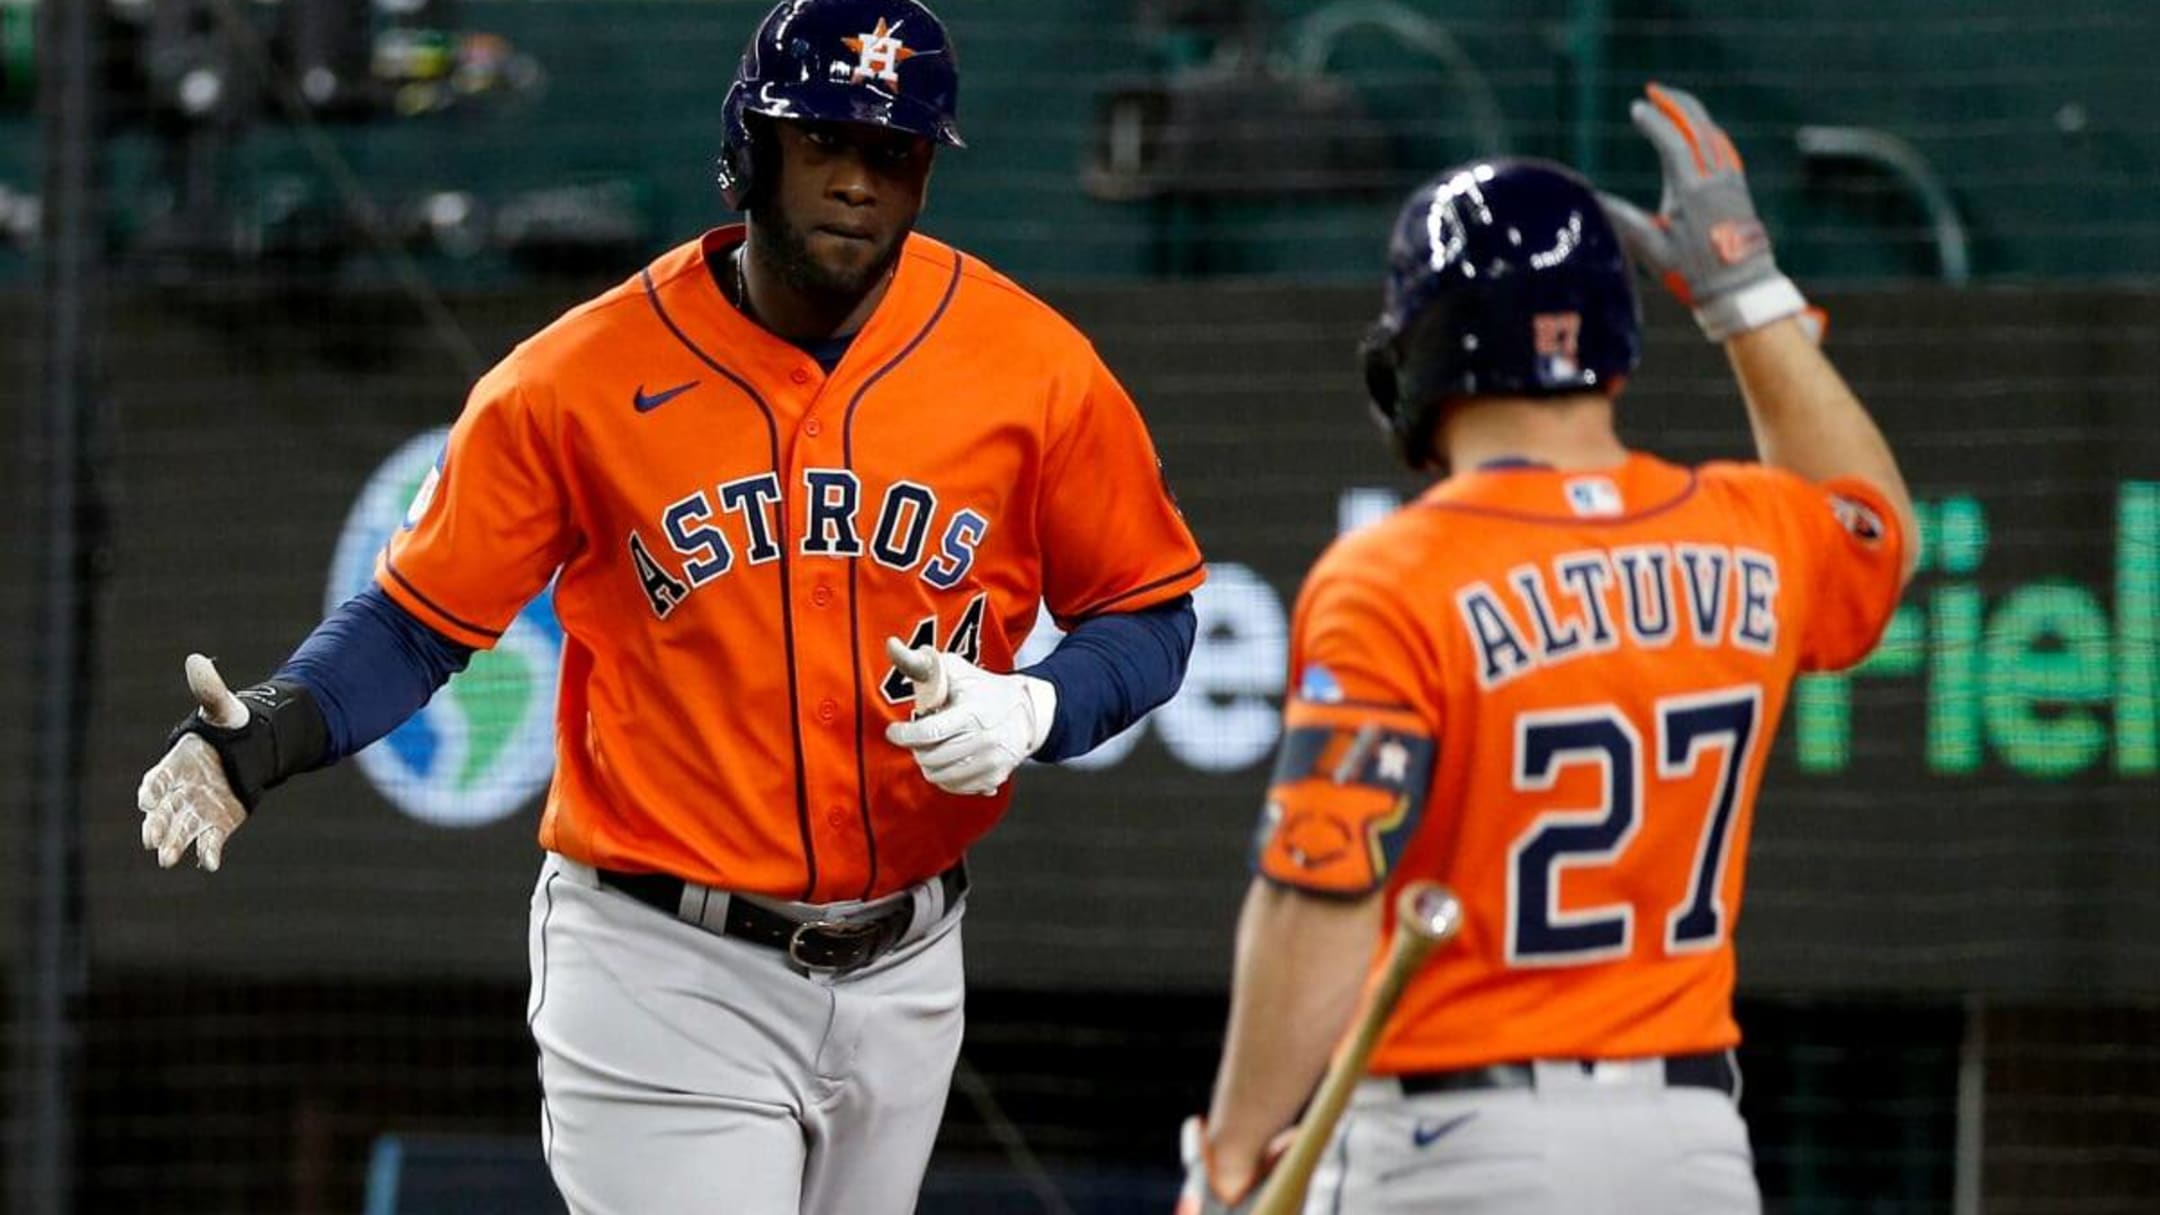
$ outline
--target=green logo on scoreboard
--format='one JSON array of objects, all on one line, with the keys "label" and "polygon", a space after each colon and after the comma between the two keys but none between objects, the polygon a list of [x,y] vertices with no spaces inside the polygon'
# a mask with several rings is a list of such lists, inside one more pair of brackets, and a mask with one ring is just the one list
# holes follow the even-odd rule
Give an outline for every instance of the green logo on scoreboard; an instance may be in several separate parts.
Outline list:
[{"label": "green logo on scoreboard", "polygon": [[[2038,779],[2063,779],[2100,769],[2123,777],[2160,773],[2160,482],[2126,482],[2117,491],[2112,520],[1991,519],[1975,497],[1956,496],[1920,503],[1922,546],[1920,573],[1871,658],[1847,674],[1805,678],[1796,685],[1793,702],[1798,762],[1804,771],[1837,774],[1852,764],[1854,747],[1853,685],[1894,680],[1917,693],[1911,703],[1922,733],[1866,730],[1861,746],[1882,736],[1901,749],[1919,746],[1930,771],[1947,776],[1977,773],[1988,758],[2015,773]],[[2105,587],[2054,576],[2011,585],[1981,578],[1995,530],[2074,534],[2081,524],[2096,544],[2111,541],[2111,578]],[[2066,544],[2060,556],[2076,558]]]}]

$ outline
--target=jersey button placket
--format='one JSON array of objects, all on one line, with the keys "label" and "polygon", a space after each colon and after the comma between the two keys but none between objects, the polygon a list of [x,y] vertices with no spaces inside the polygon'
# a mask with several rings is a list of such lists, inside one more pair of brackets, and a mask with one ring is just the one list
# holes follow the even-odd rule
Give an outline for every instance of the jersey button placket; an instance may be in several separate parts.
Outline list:
[{"label": "jersey button placket", "polygon": [[829,697],[820,701],[816,709],[816,715],[819,721],[829,725],[837,721],[839,717],[840,707],[835,699]]},{"label": "jersey button placket", "polygon": [[833,598],[833,591],[829,585],[821,583],[813,589],[811,597],[813,605],[820,608],[829,607]]}]

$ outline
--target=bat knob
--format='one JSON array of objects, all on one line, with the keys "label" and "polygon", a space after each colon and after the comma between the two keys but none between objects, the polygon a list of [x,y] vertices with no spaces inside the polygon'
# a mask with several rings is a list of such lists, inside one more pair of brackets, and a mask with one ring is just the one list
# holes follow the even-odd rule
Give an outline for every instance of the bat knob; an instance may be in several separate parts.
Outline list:
[{"label": "bat knob", "polygon": [[1397,917],[1401,928],[1436,943],[1445,943],[1461,930],[1464,913],[1459,898],[1447,887],[1436,882],[1422,881],[1408,884],[1398,896]]}]

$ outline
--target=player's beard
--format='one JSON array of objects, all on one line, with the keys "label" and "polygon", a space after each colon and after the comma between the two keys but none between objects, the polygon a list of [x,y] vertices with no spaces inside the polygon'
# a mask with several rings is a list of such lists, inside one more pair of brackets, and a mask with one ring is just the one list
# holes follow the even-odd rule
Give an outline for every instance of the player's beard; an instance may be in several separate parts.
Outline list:
[{"label": "player's beard", "polygon": [[820,261],[812,250],[805,232],[794,225],[779,206],[763,207],[756,217],[760,239],[757,247],[760,263],[794,290],[810,298],[835,305],[852,305],[870,291],[891,269],[912,226],[903,223],[859,268],[842,270]]}]

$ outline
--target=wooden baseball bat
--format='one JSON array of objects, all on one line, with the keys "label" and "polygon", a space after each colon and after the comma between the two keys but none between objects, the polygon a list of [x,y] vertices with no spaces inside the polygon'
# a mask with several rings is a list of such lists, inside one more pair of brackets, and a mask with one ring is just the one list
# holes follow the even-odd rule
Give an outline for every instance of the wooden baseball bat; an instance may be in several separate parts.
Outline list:
[{"label": "wooden baseball bat", "polygon": [[1411,977],[1434,949],[1452,939],[1462,927],[1460,900],[1445,886],[1431,882],[1414,882],[1402,889],[1397,901],[1397,930],[1380,979],[1369,991],[1345,1044],[1336,1054],[1316,1096],[1283,1157],[1266,1182],[1253,1209],[1253,1215],[1295,1215],[1301,1207],[1314,1170],[1398,1000]]}]

